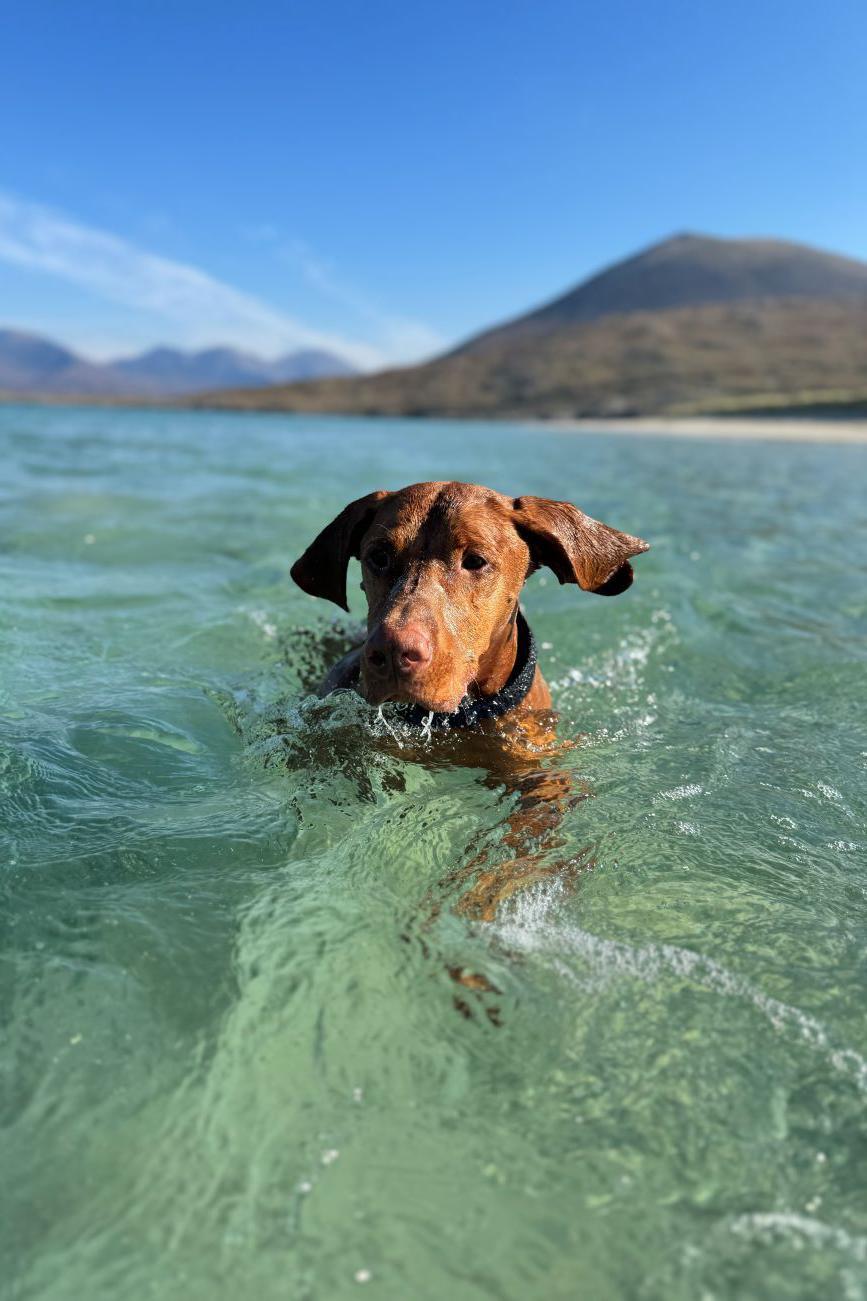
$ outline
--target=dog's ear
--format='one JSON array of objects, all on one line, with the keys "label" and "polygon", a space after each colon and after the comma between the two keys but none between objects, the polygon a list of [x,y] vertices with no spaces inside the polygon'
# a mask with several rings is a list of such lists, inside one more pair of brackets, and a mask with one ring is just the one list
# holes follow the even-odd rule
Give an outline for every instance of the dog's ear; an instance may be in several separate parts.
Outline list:
[{"label": "dog's ear", "polygon": [[348,612],[346,593],[346,578],[349,558],[358,557],[360,542],[381,502],[391,494],[381,489],[349,504],[315,539],[292,567],[290,573],[294,582],[308,594],[330,600]]},{"label": "dog's ear", "polygon": [[649,550],[649,544],[639,538],[628,535],[588,516],[571,504],[532,496],[524,496],[513,500],[515,528],[529,547],[533,566],[545,565],[551,568],[561,583],[574,582],[586,591],[609,596],[618,595],[629,587],[633,580],[633,570],[628,559]]}]

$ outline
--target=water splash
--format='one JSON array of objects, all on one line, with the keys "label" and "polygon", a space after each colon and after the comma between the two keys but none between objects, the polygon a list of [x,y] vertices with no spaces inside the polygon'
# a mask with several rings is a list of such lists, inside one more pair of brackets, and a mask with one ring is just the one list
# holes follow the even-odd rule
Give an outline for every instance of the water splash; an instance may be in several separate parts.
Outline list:
[{"label": "water splash", "polygon": [[[777,1032],[793,1031],[798,1038],[828,1061],[835,1071],[849,1078],[861,1093],[867,1093],[867,1059],[852,1048],[836,1045],[826,1027],[812,1015],[770,996],[711,957],[671,944],[636,946],[602,937],[563,921],[557,916],[564,900],[564,886],[556,881],[538,886],[513,900],[507,917],[493,925],[495,933],[505,948],[547,958],[559,975],[583,989],[600,989],[618,979],[632,979],[654,985],[670,975],[722,996],[746,1001],[758,1010]],[[573,961],[577,958],[584,964],[584,971],[576,971]]]}]

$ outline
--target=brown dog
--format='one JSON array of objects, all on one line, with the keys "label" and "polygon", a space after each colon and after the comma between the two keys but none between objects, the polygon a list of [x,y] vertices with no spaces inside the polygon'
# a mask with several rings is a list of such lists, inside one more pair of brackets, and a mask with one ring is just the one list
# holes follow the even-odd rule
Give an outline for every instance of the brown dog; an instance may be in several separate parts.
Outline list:
[{"label": "brown dog", "polygon": [[306,592],[346,608],[346,580],[349,558],[360,558],[368,610],[368,639],[333,668],[322,687],[323,695],[342,686],[357,689],[369,703],[403,702],[408,721],[465,734],[454,753],[460,760],[489,769],[490,780],[518,800],[508,817],[504,843],[512,857],[492,870],[479,872],[487,857],[479,854],[452,879],[461,883],[475,875],[475,884],[459,905],[469,915],[490,920],[502,899],[553,868],[539,869],[539,857],[570,799],[569,777],[541,765],[554,740],[550,693],[536,663],[535,641],[519,610],[519,594],[528,575],[541,566],[549,566],[562,583],[575,583],[588,592],[612,596],[624,592],[634,580],[630,559],[648,549],[648,543],[594,520],[570,504],[532,496],[512,498],[480,486],[454,482],[424,482],[393,492],[377,491],[349,504],[317,537],[291,569],[293,580]]},{"label": "brown dog", "polygon": [[[519,596],[527,576],[543,564],[551,568],[562,583],[571,582],[599,595],[618,595],[634,580],[629,559],[649,549],[645,542],[592,519],[572,505],[536,497],[511,498],[475,484],[420,483],[395,492],[377,491],[350,504],[323,530],[292,568],[292,578],[307,593],[333,601],[346,610],[346,572],[350,557],[360,558],[368,607],[368,640],[329,675],[324,690],[356,682],[368,702],[405,701],[433,714],[454,715],[463,702],[493,697],[507,685],[520,655]],[[552,701],[538,667],[521,698],[508,712],[549,708]]]}]

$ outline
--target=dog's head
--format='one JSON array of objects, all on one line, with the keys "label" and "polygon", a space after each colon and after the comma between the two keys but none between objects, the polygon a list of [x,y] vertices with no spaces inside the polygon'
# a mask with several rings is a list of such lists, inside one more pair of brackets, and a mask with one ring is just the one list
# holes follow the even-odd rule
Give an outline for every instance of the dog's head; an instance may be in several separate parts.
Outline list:
[{"label": "dog's head", "polygon": [[428,482],[391,492],[377,491],[349,504],[319,535],[290,570],[294,581],[307,593],[333,601],[346,610],[346,571],[350,557],[360,558],[368,610],[368,635],[361,657],[361,687],[366,699],[375,704],[390,700],[410,702],[435,711],[454,712],[472,683],[483,682],[493,657],[511,634],[521,589],[528,575],[541,565],[550,567],[562,583],[573,582],[588,592],[614,596],[629,588],[634,576],[628,559],[649,549],[647,543],[590,518],[573,505],[534,496],[511,498],[480,486],[454,482]]}]

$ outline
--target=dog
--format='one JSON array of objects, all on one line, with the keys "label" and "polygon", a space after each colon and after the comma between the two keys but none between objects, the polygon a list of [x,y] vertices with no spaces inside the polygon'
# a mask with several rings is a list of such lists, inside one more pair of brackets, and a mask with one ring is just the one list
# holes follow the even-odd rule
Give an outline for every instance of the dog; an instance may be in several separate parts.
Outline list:
[{"label": "dog", "polygon": [[321,532],[291,568],[291,577],[303,591],[347,609],[346,586],[349,559],[359,559],[368,607],[366,640],[330,669],[320,693],[352,688],[374,706],[393,701],[402,706],[406,723],[456,738],[451,754],[460,762],[487,768],[490,784],[501,787],[513,803],[503,841],[510,859],[485,871],[487,854],[480,854],[453,876],[452,884],[475,880],[459,904],[461,912],[480,920],[492,920],[503,899],[555,869],[541,867],[540,849],[547,848],[572,794],[569,776],[545,766],[544,759],[557,749],[550,693],[538,665],[535,639],[519,607],[520,593],[529,574],[546,565],[559,580],[600,596],[617,596],[633,584],[632,559],[649,549],[649,543],[588,516],[572,504],[536,496],[510,497],[479,485],[456,482],[424,482],[394,491],[375,491],[350,503]]}]

